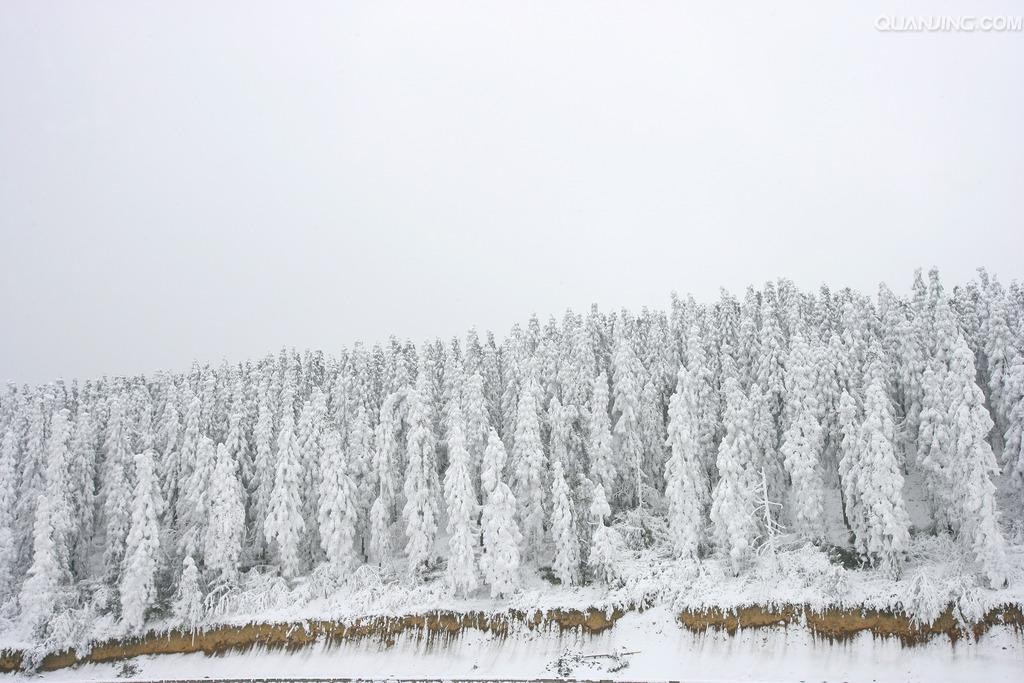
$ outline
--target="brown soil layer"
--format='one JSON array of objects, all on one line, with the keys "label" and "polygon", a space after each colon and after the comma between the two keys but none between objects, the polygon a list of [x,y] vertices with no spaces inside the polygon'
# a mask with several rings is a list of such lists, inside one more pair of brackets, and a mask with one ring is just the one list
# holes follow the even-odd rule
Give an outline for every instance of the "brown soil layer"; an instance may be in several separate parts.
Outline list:
[{"label": "brown soil layer", "polygon": [[877,636],[899,638],[906,646],[921,643],[943,634],[954,642],[967,636],[978,638],[993,626],[1007,625],[1024,630],[1024,613],[1019,605],[1007,605],[992,609],[978,622],[966,625],[957,620],[952,608],[948,608],[932,623],[919,622],[901,612],[848,608],[833,608],[817,611],[805,606],[786,605],[774,608],[751,606],[728,611],[713,608],[706,611],[685,611],[679,615],[679,620],[685,628],[699,633],[708,629],[722,630],[732,633],[739,629],[778,625],[803,624],[814,634],[833,640],[848,639],[866,630]]},{"label": "brown soil layer", "polygon": [[[201,652],[210,655],[260,648],[273,649],[297,649],[316,643],[329,644],[371,638],[389,647],[406,631],[428,639],[454,639],[468,628],[503,636],[518,625],[528,628],[557,628],[561,631],[573,630],[595,634],[612,627],[624,613],[619,610],[610,612],[591,610],[559,610],[489,614],[479,612],[459,613],[442,611],[399,617],[373,617],[350,622],[322,621],[218,627],[193,633],[177,630],[162,633],[152,632],[138,638],[96,643],[89,652],[66,651],[49,655],[39,663],[38,670],[55,670],[82,663],[102,663],[145,655]],[[685,611],[679,615],[679,622],[687,629],[698,633],[712,628],[733,633],[738,629],[802,623],[813,632],[831,639],[849,638],[862,631],[869,631],[876,635],[899,638],[906,644],[920,643],[934,636],[945,635],[954,640],[970,635],[977,638],[993,626],[1006,624],[1024,630],[1024,614],[1019,606],[1007,605],[992,610],[978,623],[965,627],[958,623],[950,608],[932,624],[921,624],[900,613],[853,609],[832,609],[816,612],[805,606],[784,606],[776,608],[753,606],[732,610]],[[23,667],[23,652],[0,650],[0,672],[20,671]]]}]

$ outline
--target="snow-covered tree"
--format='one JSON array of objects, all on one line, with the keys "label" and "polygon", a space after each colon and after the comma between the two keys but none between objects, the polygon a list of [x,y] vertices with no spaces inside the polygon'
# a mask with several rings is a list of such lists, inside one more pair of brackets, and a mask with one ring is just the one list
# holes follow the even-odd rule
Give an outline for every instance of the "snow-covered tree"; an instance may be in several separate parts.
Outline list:
[{"label": "snow-covered tree", "polygon": [[775,435],[782,434],[782,415],[786,392],[785,385],[786,342],[780,324],[776,294],[774,288],[766,288],[761,314],[761,346],[756,381],[766,395],[768,409],[775,427]]},{"label": "snow-covered tree", "polygon": [[163,405],[157,420],[154,446],[158,455],[155,461],[157,463],[162,490],[162,498],[170,505],[174,505],[177,498],[177,488],[180,476],[180,451],[182,436],[181,416],[178,407],[178,391],[173,380],[167,379],[165,383]]},{"label": "snow-covered tree", "polygon": [[70,571],[70,543],[74,522],[72,512],[68,475],[71,464],[70,459],[70,446],[71,426],[69,422],[69,413],[67,409],[60,409],[53,414],[46,444],[45,489],[49,504],[50,523],[53,528],[53,537],[58,564],[63,575]]},{"label": "snow-covered tree", "polygon": [[360,543],[360,539],[369,538],[370,526],[369,514],[375,498],[377,479],[377,473],[373,461],[373,432],[370,426],[367,412],[364,406],[360,405],[354,410],[347,442],[347,459],[354,488],[353,501],[357,516],[356,536],[357,552],[365,556],[365,550]]},{"label": "snow-covered tree", "polygon": [[259,393],[256,424],[254,428],[255,458],[253,487],[251,493],[251,519],[254,524],[255,553],[261,556],[265,551],[265,541],[263,523],[267,518],[270,501],[275,482],[277,463],[274,439],[274,419],[269,397],[269,386],[264,386]]},{"label": "snow-covered tree", "polygon": [[182,556],[189,555],[205,559],[204,540],[207,528],[212,521],[210,508],[213,498],[211,491],[211,482],[216,465],[217,449],[212,440],[206,436],[201,436],[198,443],[187,483],[182,489],[179,500],[183,505],[183,513],[179,518],[179,551]]},{"label": "snow-covered tree", "polygon": [[14,574],[17,558],[14,540],[15,536],[16,477],[17,439],[14,429],[9,428],[5,431],[0,447],[0,603],[10,596],[15,587]]},{"label": "snow-covered tree", "polygon": [[717,419],[712,405],[717,401],[712,383],[712,373],[701,340],[701,328],[694,322],[690,329],[686,346],[686,366],[694,386],[697,410],[696,423],[697,427],[694,433],[702,463],[706,471],[713,472],[717,455],[715,435],[717,428]]},{"label": "snow-covered tree", "polygon": [[437,530],[437,490],[434,484],[437,476],[434,466],[434,436],[429,404],[424,394],[426,387],[426,373],[421,373],[416,387],[408,392],[408,431],[406,437],[406,459],[407,465],[403,490],[406,500],[403,511],[407,541],[405,549],[409,571],[419,576],[434,558],[434,543]]},{"label": "snow-covered tree", "polygon": [[1007,318],[1006,304],[1003,295],[994,287],[990,287],[988,295],[988,319],[983,331],[984,337],[984,353],[988,378],[987,385],[989,400],[997,432],[997,438],[1001,439],[1007,427],[1009,415],[1013,407],[1009,400],[1008,389],[1009,372],[1014,360],[1017,350],[1013,348]]},{"label": "snow-covered tree", "polygon": [[644,486],[660,491],[664,488],[664,478],[665,448],[667,435],[665,417],[665,408],[659,387],[654,380],[659,378],[647,379],[642,392],[640,406],[640,421],[644,452],[642,470],[645,482]]},{"label": "snow-covered tree", "polygon": [[71,444],[71,464],[69,470],[69,494],[72,511],[72,519],[76,521],[71,530],[70,551],[72,569],[77,579],[84,579],[87,575],[95,532],[96,518],[97,430],[91,411],[82,405],[77,412]]},{"label": "snow-covered tree", "polygon": [[481,471],[481,480],[485,501],[482,509],[481,518],[483,552],[480,558],[480,570],[485,582],[490,586],[491,597],[510,594],[519,584],[520,553],[519,548],[522,539],[516,520],[516,499],[502,477],[507,457],[504,445],[495,429],[491,427]]},{"label": "snow-covered tree", "polygon": [[207,494],[204,507],[210,517],[204,530],[203,549],[204,564],[211,577],[211,585],[234,585],[237,581],[244,528],[245,512],[238,475],[237,463],[225,444],[217,444],[214,464],[207,487]]},{"label": "snow-covered tree", "polygon": [[185,627],[190,630],[194,630],[201,624],[203,617],[203,592],[200,583],[200,575],[196,564],[191,556],[186,556],[183,561],[183,567],[178,589],[172,607],[175,618]]},{"label": "snow-covered tree", "polygon": [[122,619],[130,630],[137,631],[144,625],[147,613],[156,600],[156,577],[160,561],[160,517],[162,513],[162,499],[152,451],[145,451],[135,456],[135,487],[131,505],[131,526],[128,534],[124,570],[119,587]]},{"label": "snow-covered tree", "polygon": [[671,454],[665,466],[666,489],[665,493],[668,505],[668,523],[676,554],[682,558],[694,560],[698,558],[698,547],[702,539],[705,525],[705,515],[709,501],[709,482],[701,460],[701,455],[695,434],[699,428],[696,385],[686,367],[681,367],[678,373],[677,386],[669,405],[668,445]]},{"label": "snow-covered tree", "polygon": [[717,465],[720,478],[712,493],[711,518],[715,539],[720,548],[725,551],[730,559],[734,573],[738,573],[749,562],[757,532],[756,522],[754,518],[756,473],[752,471],[756,452],[751,436],[749,401],[742,391],[737,380],[730,378],[724,387],[727,401],[724,417],[726,433],[719,447]]},{"label": "snow-covered tree", "polygon": [[393,541],[392,525],[395,517],[394,508],[398,500],[397,469],[400,447],[400,432],[402,419],[399,410],[400,400],[404,400],[407,390],[404,389],[400,392],[392,393],[382,403],[375,435],[374,456],[374,469],[376,474],[377,492],[370,513],[370,559],[379,565],[391,561]]},{"label": "snow-covered tree", "polygon": [[24,430],[21,434],[22,441],[18,490],[18,500],[15,515],[16,532],[15,537],[19,547],[20,557],[27,559],[31,552],[35,529],[35,508],[39,495],[45,495],[46,427],[46,407],[47,399],[42,391],[28,392],[24,400],[25,420]]},{"label": "snow-covered tree", "polygon": [[577,585],[580,580],[580,553],[579,540],[576,530],[575,514],[570,490],[564,476],[561,460],[554,460],[552,467],[552,496],[551,537],[555,553],[552,569],[556,577],[566,586]]},{"label": "snow-covered tree", "polygon": [[202,436],[200,425],[201,402],[199,398],[193,395],[189,399],[188,406],[185,416],[176,469],[178,473],[176,477],[166,471],[165,475],[173,480],[165,480],[164,495],[168,505],[173,505],[176,519],[180,520],[187,519],[190,513],[191,501],[188,495],[183,495],[180,489],[187,488],[195,466],[197,454]]},{"label": "snow-covered tree", "polygon": [[1019,499],[1024,503],[1024,353],[1017,355],[1009,369],[1006,383],[1007,389],[1006,395],[1008,404],[1012,406],[1007,419],[1007,428],[1004,435],[1003,461]]},{"label": "snow-covered tree", "polygon": [[342,570],[349,570],[357,561],[355,545],[356,537],[357,512],[356,508],[357,490],[350,473],[350,464],[343,448],[341,436],[337,429],[328,428],[323,436],[324,464],[320,481],[319,506],[320,543],[328,561],[334,566]]},{"label": "snow-covered tree", "polygon": [[1007,583],[1008,567],[1005,552],[1005,542],[999,527],[993,478],[999,471],[992,449],[986,438],[994,424],[985,406],[982,391],[975,382],[974,356],[962,339],[955,351],[947,378],[945,393],[949,398],[950,451],[945,473],[954,492],[956,524],[961,542],[973,555],[983,575],[991,587],[999,587]]},{"label": "snow-covered tree", "polygon": [[228,420],[225,444],[229,458],[235,463],[240,494],[244,509],[249,503],[249,493],[256,481],[254,457],[247,434],[246,421],[246,403],[244,386],[240,375],[236,380],[231,406],[228,415]]},{"label": "snow-covered tree", "polygon": [[470,455],[470,461],[476,469],[481,464],[489,430],[489,417],[484,388],[484,381],[479,372],[473,372],[466,381],[463,388],[462,403],[464,407],[466,426],[466,445]]},{"label": "snow-covered tree", "polygon": [[793,528],[795,532],[813,541],[824,538],[824,489],[819,470],[819,461],[822,445],[822,434],[818,419],[819,407],[813,381],[814,372],[809,349],[802,335],[797,333],[791,341],[791,351],[787,361],[786,376],[787,393],[786,410],[790,423],[784,434],[781,450],[792,484],[789,506],[793,517]]},{"label": "snow-covered tree", "polygon": [[[850,519],[859,552],[874,565],[883,567],[891,576],[899,576],[902,557],[909,543],[909,518],[903,499],[903,478],[896,455],[894,443],[895,433],[889,399],[881,380],[877,378],[868,386],[865,401],[865,415],[852,451],[844,450],[843,469],[847,472],[844,482],[848,500],[852,500]],[[844,414],[849,412],[848,404],[843,406]],[[844,399],[849,401],[849,394],[844,394]]]},{"label": "snow-covered tree", "polygon": [[618,532],[607,525],[606,521],[610,516],[611,512],[602,484],[595,485],[590,511],[591,522],[594,527],[587,563],[592,576],[597,580],[608,585],[615,584],[619,579],[621,569],[620,565],[622,558],[622,540]]},{"label": "snow-covered tree", "polygon": [[608,408],[609,397],[607,376],[603,372],[594,377],[589,412],[589,440],[587,449],[590,460],[590,477],[593,482],[601,485],[605,491],[614,491],[616,472],[612,447],[611,423]]},{"label": "snow-covered tree", "polygon": [[628,489],[634,506],[641,507],[643,502],[643,488],[649,484],[645,481],[643,438],[641,424],[639,375],[642,369],[629,340],[623,335],[618,340],[613,361],[613,371],[612,375],[614,400],[612,412],[615,419],[613,431],[616,457],[628,474],[624,478],[629,482]]},{"label": "snow-covered tree", "polygon": [[317,515],[319,506],[318,499],[319,480],[321,475],[320,466],[323,456],[323,436],[326,425],[327,410],[325,397],[322,391],[315,389],[302,408],[296,430],[300,468],[302,475],[300,494],[302,502],[303,517],[308,538],[305,538],[301,552],[308,560],[312,560],[319,552]]},{"label": "snow-covered tree", "polygon": [[936,367],[929,367],[925,370],[921,384],[921,404],[918,413],[918,435],[916,441],[917,461],[924,475],[924,479],[929,495],[937,530],[948,526],[948,515],[953,503],[953,494],[948,476],[944,472],[946,468],[946,449],[950,441],[947,407],[943,390],[945,369]]},{"label": "snow-covered tree", "polygon": [[535,381],[531,378],[525,385],[519,399],[513,451],[512,455],[515,474],[516,494],[524,543],[524,556],[535,559],[539,556],[544,538],[544,486],[543,481],[545,462],[536,397],[538,389]]},{"label": "snow-covered tree", "polygon": [[128,478],[128,466],[130,462],[130,439],[123,404],[119,396],[113,396],[110,402],[106,434],[104,443],[105,461],[105,468],[102,491],[103,495],[103,510],[106,532],[105,539],[104,562],[108,581],[113,585],[117,584],[125,551],[125,545],[130,523],[130,484]]},{"label": "snow-covered tree", "polygon": [[444,481],[444,492],[448,517],[449,549],[446,575],[447,583],[454,593],[471,594],[478,587],[477,556],[477,543],[479,538],[476,523],[479,511],[472,481],[472,472],[475,468],[465,442],[462,413],[456,402],[449,407],[447,441],[449,462]]},{"label": "snow-covered tree", "polygon": [[[299,574],[301,567],[299,550],[306,528],[302,513],[301,488],[303,483],[299,448],[294,429],[294,415],[292,410],[284,409],[277,441],[277,463],[273,488],[268,503],[268,512],[263,525],[266,541],[275,547],[278,567],[285,578],[293,578]],[[285,403],[291,400],[290,393],[285,393]]]},{"label": "snow-covered tree", "polygon": [[30,631],[37,634],[44,630],[61,601],[61,572],[50,514],[50,503],[46,495],[40,495],[35,506],[32,552],[32,560],[19,599],[22,620]]}]

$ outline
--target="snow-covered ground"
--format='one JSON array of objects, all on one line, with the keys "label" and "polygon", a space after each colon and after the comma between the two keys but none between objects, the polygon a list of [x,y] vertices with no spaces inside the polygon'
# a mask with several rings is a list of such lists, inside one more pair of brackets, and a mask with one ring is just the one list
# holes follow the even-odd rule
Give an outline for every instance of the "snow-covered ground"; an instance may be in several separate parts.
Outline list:
[{"label": "snow-covered ground", "polygon": [[[522,679],[568,677],[587,679],[712,681],[958,681],[1024,681],[1024,637],[1008,628],[996,627],[978,641],[963,641],[953,644],[943,638],[908,648],[896,640],[862,635],[841,643],[814,638],[804,627],[749,629],[731,636],[722,632],[692,633],[678,626],[667,609],[658,608],[625,616],[614,627],[596,636],[551,632],[519,632],[505,639],[471,630],[455,641],[430,641],[406,634],[389,649],[369,640],[326,647],[312,647],[295,652],[255,651],[212,657],[196,654],[136,658],[136,680],[331,677],[383,679],[421,678],[456,679]],[[124,663],[83,666],[29,677],[36,682],[110,680],[116,678]],[[586,657],[629,652],[621,657]],[[6,680],[29,680],[20,674]]]}]

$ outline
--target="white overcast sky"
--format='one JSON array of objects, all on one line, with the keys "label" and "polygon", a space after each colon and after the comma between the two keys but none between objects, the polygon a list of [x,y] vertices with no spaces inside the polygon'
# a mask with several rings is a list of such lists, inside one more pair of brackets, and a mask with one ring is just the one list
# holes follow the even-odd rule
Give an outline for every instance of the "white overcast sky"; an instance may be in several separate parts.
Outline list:
[{"label": "white overcast sky", "polygon": [[58,2],[3,0],[0,17],[0,380],[33,381],[187,368],[192,361],[245,360],[287,346],[333,351],[358,339],[449,337],[474,326],[504,334],[513,322],[598,303],[607,308],[665,305],[673,288],[706,299],[783,275],[812,288],[824,282],[874,291],[879,280],[905,291],[915,267],[937,265],[949,280],[964,280],[983,264],[1008,281],[1024,275],[1021,203],[1024,193],[1024,33],[880,34],[874,27],[879,15],[1020,15],[1022,3],[550,2]]}]

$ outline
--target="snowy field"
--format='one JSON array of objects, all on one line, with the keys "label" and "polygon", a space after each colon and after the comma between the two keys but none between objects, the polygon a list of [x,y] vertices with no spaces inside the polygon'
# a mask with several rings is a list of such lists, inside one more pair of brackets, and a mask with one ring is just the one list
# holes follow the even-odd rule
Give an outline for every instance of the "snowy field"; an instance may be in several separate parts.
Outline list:
[{"label": "snowy field", "polygon": [[[459,640],[428,642],[413,635],[401,636],[393,647],[382,652],[378,644],[371,641],[305,649],[294,653],[258,651],[209,657],[199,654],[143,657],[132,661],[139,669],[133,680],[324,678],[478,680],[559,678],[627,680],[735,681],[986,681],[990,683],[1024,680],[1024,638],[1008,628],[995,628],[976,642],[962,641],[953,645],[943,637],[920,646],[904,647],[897,639],[875,638],[866,633],[842,643],[816,639],[803,627],[742,630],[733,636],[720,632],[694,634],[677,626],[666,609],[627,614],[612,628],[598,635],[523,633],[505,639],[470,630]],[[91,681],[116,679],[124,663],[84,666],[33,676],[9,676],[2,680]],[[632,653],[614,657],[593,656]]]}]

